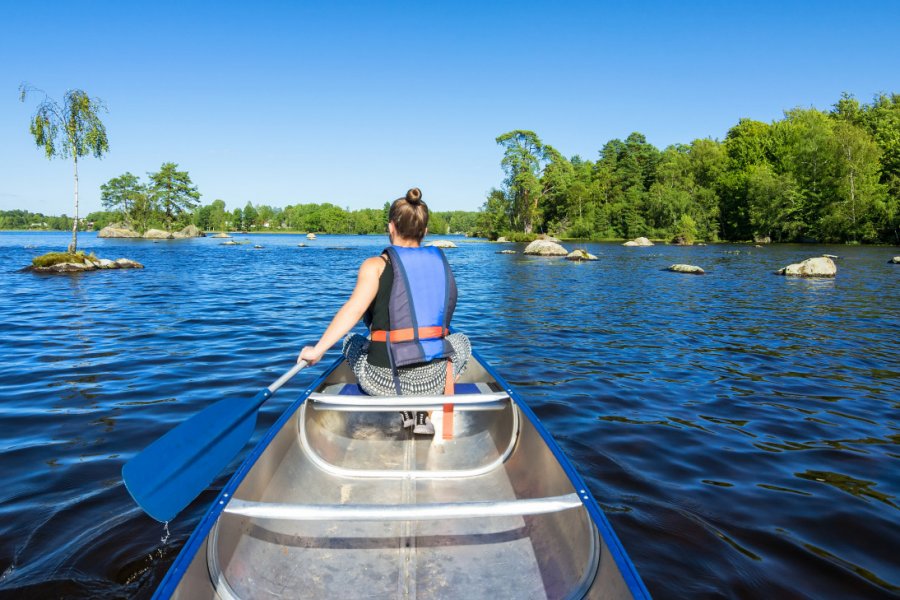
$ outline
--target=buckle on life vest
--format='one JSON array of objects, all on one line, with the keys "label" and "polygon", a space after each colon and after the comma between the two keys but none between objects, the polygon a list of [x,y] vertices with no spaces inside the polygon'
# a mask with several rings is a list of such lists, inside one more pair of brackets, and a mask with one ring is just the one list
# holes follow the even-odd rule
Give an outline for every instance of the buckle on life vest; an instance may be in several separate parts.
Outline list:
[{"label": "buckle on life vest", "polygon": [[[371,341],[378,342],[387,342],[389,335],[391,343],[406,342],[416,339],[416,331],[412,328],[406,328],[404,329],[392,330],[388,331],[384,330],[373,330],[371,333]],[[433,326],[431,327],[422,327],[418,328],[418,339],[437,339],[446,337],[449,333],[449,329],[439,326]]]}]

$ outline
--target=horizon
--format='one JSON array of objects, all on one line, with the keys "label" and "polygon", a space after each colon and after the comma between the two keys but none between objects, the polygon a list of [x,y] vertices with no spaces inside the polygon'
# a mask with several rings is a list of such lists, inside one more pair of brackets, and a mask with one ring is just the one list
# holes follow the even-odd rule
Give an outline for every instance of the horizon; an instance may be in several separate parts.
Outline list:
[{"label": "horizon", "polygon": [[[829,110],[845,91],[867,104],[878,94],[900,91],[900,40],[893,30],[900,16],[900,5],[868,1],[846,15],[836,1],[819,4],[814,12],[799,3],[684,8],[657,1],[624,7],[574,3],[547,13],[543,5],[426,7],[400,4],[305,7],[273,5],[263,11],[241,6],[216,7],[216,11],[164,2],[149,10],[99,3],[83,9],[52,2],[45,6],[9,6],[0,37],[2,55],[13,56],[0,74],[0,165],[0,210],[22,209],[47,215],[72,215],[72,161],[44,158],[27,129],[39,96],[18,102],[18,84],[29,83],[59,100],[66,89],[79,88],[105,101],[110,150],[102,159],[79,160],[80,217],[101,209],[99,185],[128,171],[142,178],[168,160],[190,173],[205,205],[222,198],[229,210],[251,203],[273,206],[331,203],[344,209],[380,208],[416,185],[433,211],[478,210],[490,189],[502,185],[501,149],[493,139],[514,128],[531,130],[566,156],[594,160],[605,142],[638,131],[659,149],[700,138],[721,139],[742,117],[771,123],[796,106]],[[86,48],[83,37],[74,53],[66,48],[71,34],[96,33],[97,47]],[[44,33],[38,47],[32,36],[35,21]]]}]

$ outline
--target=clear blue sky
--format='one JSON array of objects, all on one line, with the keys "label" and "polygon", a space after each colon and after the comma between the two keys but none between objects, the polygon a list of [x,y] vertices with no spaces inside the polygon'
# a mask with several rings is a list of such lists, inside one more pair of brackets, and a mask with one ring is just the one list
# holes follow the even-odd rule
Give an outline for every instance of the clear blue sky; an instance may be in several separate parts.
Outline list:
[{"label": "clear blue sky", "polygon": [[352,208],[379,207],[417,184],[434,210],[477,209],[490,188],[503,180],[495,136],[513,129],[530,129],[563,153],[593,159],[606,140],[639,131],[658,147],[702,137],[722,138],[741,117],[770,121],[796,105],[828,109],[844,90],[867,102],[878,92],[900,92],[900,2],[685,2],[582,2],[557,5],[517,0],[513,2],[376,3],[246,3],[2,2],[0,18],[0,209],[23,208],[48,214],[72,213],[71,164],[63,160],[47,161],[26,130],[38,98],[19,104],[16,87],[25,81],[59,98],[67,88],[81,88],[106,101],[110,153],[101,160],[85,159],[81,164],[82,215],[100,208],[99,185],[127,170],[142,176],[170,160],[189,171],[207,203],[221,197],[231,209],[249,202],[277,205],[327,201]]}]

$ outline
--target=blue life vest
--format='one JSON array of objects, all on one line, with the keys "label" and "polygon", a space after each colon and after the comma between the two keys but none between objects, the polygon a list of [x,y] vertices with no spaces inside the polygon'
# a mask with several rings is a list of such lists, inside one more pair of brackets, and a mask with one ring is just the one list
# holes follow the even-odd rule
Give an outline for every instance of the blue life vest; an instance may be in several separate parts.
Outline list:
[{"label": "blue life vest", "polygon": [[449,325],[457,302],[457,289],[451,269],[442,251],[435,247],[412,247],[390,246],[383,251],[389,257],[393,275],[389,304],[390,331],[376,330],[371,331],[371,341],[386,342],[389,357],[394,371],[399,367],[428,362],[440,358],[448,358],[454,354],[453,346],[444,338],[449,334]]}]

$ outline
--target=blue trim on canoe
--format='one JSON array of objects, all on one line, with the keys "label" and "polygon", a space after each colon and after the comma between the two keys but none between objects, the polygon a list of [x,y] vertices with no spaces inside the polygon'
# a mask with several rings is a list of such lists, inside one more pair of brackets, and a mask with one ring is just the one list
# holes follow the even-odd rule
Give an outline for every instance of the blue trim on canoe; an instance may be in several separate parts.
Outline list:
[{"label": "blue trim on canoe", "polygon": [[175,591],[210,531],[217,521],[227,502],[274,438],[314,390],[318,388],[325,380],[344,360],[342,355],[332,363],[327,370],[306,388],[300,398],[288,407],[242,462],[199,523],[172,565],[154,594],[153,599],[161,599],[170,598]]},{"label": "blue trim on canoe", "polygon": [[604,540],[630,591],[635,598],[652,598],[625,549],[599,505],[582,479],[560,447],[540,421],[536,415],[521,397],[503,377],[473,349],[472,355],[482,366],[511,397],[541,436],[571,481],[588,512],[594,521],[600,535]]}]

